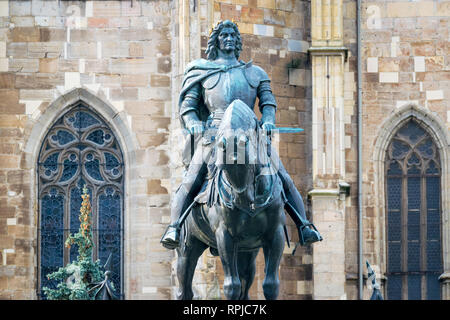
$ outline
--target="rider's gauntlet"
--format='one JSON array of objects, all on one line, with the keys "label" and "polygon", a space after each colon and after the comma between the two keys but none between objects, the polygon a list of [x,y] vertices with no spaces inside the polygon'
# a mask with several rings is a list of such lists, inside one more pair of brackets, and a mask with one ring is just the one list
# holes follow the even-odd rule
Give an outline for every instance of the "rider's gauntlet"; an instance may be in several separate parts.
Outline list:
[{"label": "rider's gauntlet", "polygon": [[262,128],[270,133],[272,131],[271,130],[275,129],[275,110],[276,110],[274,106],[273,106],[268,105],[263,108],[262,113],[261,124]]},{"label": "rider's gauntlet", "polygon": [[204,132],[204,127],[203,122],[199,120],[194,112],[190,112],[186,114],[183,117],[186,127],[192,135],[195,135],[200,134]]}]

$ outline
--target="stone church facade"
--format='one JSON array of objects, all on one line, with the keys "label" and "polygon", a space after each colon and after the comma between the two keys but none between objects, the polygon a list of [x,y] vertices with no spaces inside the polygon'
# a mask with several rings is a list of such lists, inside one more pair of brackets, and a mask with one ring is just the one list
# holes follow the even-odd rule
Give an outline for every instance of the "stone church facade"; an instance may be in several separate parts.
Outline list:
[{"label": "stone church facade", "polygon": [[[128,0],[120,1],[0,0],[0,299],[40,299],[47,272],[72,259],[72,252],[61,245],[65,236],[74,229],[80,185],[87,183],[93,200],[97,247],[94,256],[104,261],[110,251],[114,253],[115,283],[124,299],[174,299],[176,285],[175,254],[158,243],[170,219],[170,197],[181,181],[180,128],[177,112],[178,93],[186,64],[204,56],[210,28],[220,20],[232,19],[238,24],[243,42],[242,61],[252,60],[268,73],[278,104],[277,125],[304,127],[304,133],[277,137],[278,153],[306,203],[307,213],[325,240],[291,254],[298,237],[293,222],[288,219],[290,247],[286,246],[280,266],[280,299],[369,299],[371,290],[364,261],[374,267],[385,299],[450,299],[450,95],[450,60],[449,35],[450,1],[437,0],[403,1],[361,1],[360,11],[356,0]],[[221,289],[223,278],[220,260],[207,253],[200,258],[194,281],[196,296],[202,299],[224,298]],[[264,260],[258,255],[255,281],[250,293],[251,299],[263,299]]]}]

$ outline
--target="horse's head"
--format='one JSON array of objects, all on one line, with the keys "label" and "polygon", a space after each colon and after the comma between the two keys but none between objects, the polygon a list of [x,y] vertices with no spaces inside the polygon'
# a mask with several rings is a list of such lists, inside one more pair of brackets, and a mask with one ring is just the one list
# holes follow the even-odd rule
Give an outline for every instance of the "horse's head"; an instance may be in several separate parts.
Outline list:
[{"label": "horse's head", "polygon": [[247,183],[247,174],[255,165],[257,161],[258,143],[258,122],[255,114],[245,103],[240,100],[236,100],[226,109],[216,135],[217,155],[215,161],[216,166],[224,171],[232,184],[238,189]]}]

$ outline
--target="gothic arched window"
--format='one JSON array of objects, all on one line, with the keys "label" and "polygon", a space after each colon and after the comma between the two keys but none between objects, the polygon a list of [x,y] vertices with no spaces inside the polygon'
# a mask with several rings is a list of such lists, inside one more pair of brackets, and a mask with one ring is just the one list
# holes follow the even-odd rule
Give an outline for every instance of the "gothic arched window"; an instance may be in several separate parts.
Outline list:
[{"label": "gothic arched window", "polygon": [[45,286],[54,288],[56,284],[46,278],[48,274],[76,259],[77,250],[74,246],[68,250],[63,244],[69,233],[77,233],[80,225],[79,214],[82,201],[81,195],[83,186],[87,185],[90,196],[92,209],[94,246],[93,260],[100,259],[103,266],[111,253],[111,277],[117,292],[123,297],[122,271],[123,241],[124,168],[122,151],[112,131],[101,117],[81,102],[59,117],[48,132],[41,147],[38,162],[39,230],[38,238],[39,242],[38,264],[39,268],[39,283],[38,296],[45,298],[41,289]]},{"label": "gothic arched window", "polygon": [[441,216],[440,185],[441,169],[438,149],[431,136],[415,121],[412,119],[399,129],[388,146],[386,157],[386,216],[387,252],[387,299],[410,299],[414,300],[427,299],[440,299],[442,295],[438,278],[443,271],[441,239]]}]

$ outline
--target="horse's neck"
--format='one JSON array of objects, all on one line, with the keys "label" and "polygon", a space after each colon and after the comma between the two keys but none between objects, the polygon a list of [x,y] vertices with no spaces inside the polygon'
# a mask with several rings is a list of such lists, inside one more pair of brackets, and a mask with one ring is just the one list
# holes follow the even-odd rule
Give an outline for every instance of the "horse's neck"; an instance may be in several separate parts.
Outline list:
[{"label": "horse's neck", "polygon": [[255,170],[251,168],[251,172],[248,172],[245,174],[246,178],[242,188],[237,188],[229,178],[229,177],[226,178],[231,186],[234,200],[235,204],[242,207],[247,207],[249,203],[253,203],[255,200]]},{"label": "horse's neck", "polygon": [[248,189],[250,185],[253,185],[254,180],[255,170],[253,166],[242,167],[242,170],[237,170],[237,168],[233,168],[232,170],[224,170],[226,179],[228,183],[233,189],[236,193],[243,193],[247,189]]},{"label": "horse's neck", "polygon": [[[236,204],[240,204],[244,206],[249,203],[255,202],[258,193],[257,188],[256,182],[257,176],[261,174],[265,175],[270,174],[264,167],[252,166],[246,173],[241,175],[246,177],[242,188],[238,188],[235,183],[233,183],[231,175],[225,174],[224,177],[227,183],[232,188],[231,192],[233,193]],[[273,176],[277,173],[272,172]]]},{"label": "horse's neck", "polygon": [[273,187],[275,186],[277,179],[277,173],[269,168],[265,167],[258,168],[254,167],[253,171],[247,173],[246,187],[240,190],[235,187],[226,175],[224,175],[225,181],[230,187],[229,191],[232,196],[234,204],[241,208],[249,208],[253,207],[253,210],[267,202],[271,197],[273,193]]}]

